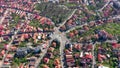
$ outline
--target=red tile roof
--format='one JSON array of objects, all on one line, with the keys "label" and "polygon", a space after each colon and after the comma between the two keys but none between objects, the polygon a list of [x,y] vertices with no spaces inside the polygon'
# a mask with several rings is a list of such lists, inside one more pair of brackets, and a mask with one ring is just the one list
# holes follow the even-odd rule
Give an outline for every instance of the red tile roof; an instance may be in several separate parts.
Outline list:
[{"label": "red tile roof", "polygon": [[94,57],[92,55],[88,54],[87,55],[86,53],[85,58],[92,59]]},{"label": "red tile roof", "polygon": [[45,58],[42,60],[46,63],[49,63],[49,58]]},{"label": "red tile roof", "polygon": [[105,55],[98,54],[98,61],[100,62],[104,61],[102,60],[107,58],[106,57]]},{"label": "red tile roof", "polygon": [[120,48],[120,44],[114,43],[112,43],[112,47],[115,48]]},{"label": "red tile roof", "polygon": [[5,53],[5,50],[2,50],[1,53],[2,57]]}]

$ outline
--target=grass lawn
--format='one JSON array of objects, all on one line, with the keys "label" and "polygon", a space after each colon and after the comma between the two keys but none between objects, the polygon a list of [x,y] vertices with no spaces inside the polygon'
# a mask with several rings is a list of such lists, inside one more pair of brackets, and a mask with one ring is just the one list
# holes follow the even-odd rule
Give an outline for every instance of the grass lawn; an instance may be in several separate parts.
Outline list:
[{"label": "grass lawn", "polygon": [[18,65],[18,66],[22,63],[27,63],[28,62],[26,58],[27,57],[23,58],[14,58],[13,63],[14,65]]},{"label": "grass lawn", "polygon": [[68,7],[74,7],[79,5],[75,3],[74,3],[65,3],[64,5]]}]

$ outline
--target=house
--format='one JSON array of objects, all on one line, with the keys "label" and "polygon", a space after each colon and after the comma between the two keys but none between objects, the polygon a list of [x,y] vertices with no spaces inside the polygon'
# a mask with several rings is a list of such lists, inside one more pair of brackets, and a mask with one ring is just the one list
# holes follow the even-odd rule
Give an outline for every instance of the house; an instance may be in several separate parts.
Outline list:
[{"label": "house", "polygon": [[80,54],[76,53],[78,54],[74,54],[75,59],[76,59],[80,58]]},{"label": "house", "polygon": [[71,55],[66,55],[66,59],[72,59],[74,57]]},{"label": "house", "polygon": [[48,2],[55,3],[59,3],[59,0],[44,0],[44,2]]},{"label": "house", "polygon": [[80,52],[80,56],[82,59],[83,55],[83,52],[84,51]]},{"label": "house", "polygon": [[47,64],[48,62],[49,64],[49,58],[45,58],[44,57],[43,62]]},{"label": "house", "polygon": [[120,9],[120,2],[117,0],[112,0],[113,4],[113,7],[117,8],[115,9]]},{"label": "house", "polygon": [[78,34],[78,30],[75,30],[73,31],[76,36]]},{"label": "house", "polygon": [[31,57],[29,61],[29,68],[36,66],[35,65],[35,63],[37,59],[36,57]]},{"label": "house", "polygon": [[66,49],[71,48],[72,48],[73,45],[69,43],[65,45],[65,47]]},{"label": "house", "polygon": [[89,30],[89,27],[86,25],[84,25],[83,28],[85,30]]},{"label": "house", "polygon": [[91,44],[87,45],[87,49],[86,47],[87,51],[91,51],[92,49],[92,45]]},{"label": "house", "polygon": [[12,44],[13,44],[17,45],[19,42],[19,40],[13,40]]},{"label": "house", "polygon": [[79,0],[67,0],[67,2],[69,2],[72,3],[70,2],[79,3]]},{"label": "house", "polygon": [[119,61],[118,68],[120,68],[120,63]]},{"label": "house", "polygon": [[108,35],[107,37],[108,33],[104,30],[99,30],[101,31],[98,31],[99,40],[100,40],[104,41],[108,39]]},{"label": "house", "polygon": [[64,25],[62,26],[61,26],[59,30],[62,32],[66,30],[66,26]]},{"label": "house", "polygon": [[0,56],[3,56],[5,54],[5,50],[3,50],[0,52]]},{"label": "house", "polygon": [[72,52],[67,49],[66,48],[65,53],[66,55],[70,55]]},{"label": "house", "polygon": [[73,47],[75,49],[79,51],[80,51],[81,47],[82,46],[78,44],[74,44]]},{"label": "house", "polygon": [[71,38],[75,36],[73,32],[70,32],[69,35],[70,39]]},{"label": "house", "polygon": [[113,41],[112,46],[113,47],[111,48],[116,49],[120,48],[120,44],[114,43]]},{"label": "house", "polygon": [[59,65],[55,66],[55,68],[61,68],[61,67],[60,63]]},{"label": "house", "polygon": [[67,66],[70,67],[74,67],[75,66],[75,62],[67,62]]},{"label": "house", "polygon": [[12,59],[13,57],[13,55],[11,54],[7,54],[6,58],[8,59]]},{"label": "house", "polygon": [[19,68],[24,68],[24,64],[20,64]]},{"label": "house", "polygon": [[33,50],[33,54],[39,54],[41,51],[41,47],[39,46],[35,47]]},{"label": "house", "polygon": [[104,61],[107,57],[104,55],[100,54],[99,53],[97,57],[99,62],[103,62],[103,59]]},{"label": "house", "polygon": [[7,50],[10,45],[6,44],[4,45],[4,49],[6,49]]},{"label": "house", "polygon": [[55,59],[54,61],[54,65],[57,66],[60,64],[60,60],[59,59]]},{"label": "house", "polygon": [[66,62],[68,67],[76,66],[75,65],[75,61],[72,55],[66,55]]},{"label": "house", "polygon": [[6,65],[11,64],[13,57],[13,55],[11,54],[7,54],[5,60],[4,59],[4,64],[8,64]]},{"label": "house", "polygon": [[49,52],[45,55],[47,56],[45,57],[52,58],[54,57],[53,54],[54,53]]},{"label": "house", "polygon": [[85,67],[86,65],[86,60],[83,56],[80,62],[80,66],[87,68]]},{"label": "house", "polygon": [[19,48],[16,50],[15,57],[23,58],[24,57],[29,53],[31,52],[31,49],[30,48],[22,47],[23,48]]},{"label": "house", "polygon": [[92,59],[93,58],[92,54],[86,54],[85,57],[87,59]]}]

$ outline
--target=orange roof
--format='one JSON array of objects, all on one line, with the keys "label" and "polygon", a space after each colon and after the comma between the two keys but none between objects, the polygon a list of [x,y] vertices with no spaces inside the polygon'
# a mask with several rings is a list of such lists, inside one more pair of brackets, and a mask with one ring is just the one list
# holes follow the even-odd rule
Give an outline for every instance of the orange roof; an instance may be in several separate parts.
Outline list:
[{"label": "orange roof", "polygon": [[55,50],[53,49],[55,48],[51,47],[47,50],[53,52]]},{"label": "orange roof", "polygon": [[47,18],[43,17],[39,20],[41,21],[45,21],[46,19]]},{"label": "orange roof", "polygon": [[24,68],[24,65],[22,64],[20,64],[19,68]]},{"label": "orange roof", "polygon": [[7,58],[12,58],[13,56],[11,54],[7,54]]},{"label": "orange roof", "polygon": [[29,37],[28,34],[23,34],[25,39],[27,39]]},{"label": "orange roof", "polygon": [[55,59],[54,63],[55,65],[59,65],[60,63],[59,59]]},{"label": "orange roof", "polygon": [[61,65],[57,65],[57,66],[54,67],[56,68],[61,68]]},{"label": "orange roof", "polygon": [[92,55],[88,54],[84,57],[87,58],[92,59],[94,57]]},{"label": "orange roof", "polygon": [[74,35],[73,31],[72,33],[71,31],[69,34],[70,37],[73,37]]},{"label": "orange roof", "polygon": [[37,16],[38,21],[41,17],[42,16]]},{"label": "orange roof", "polygon": [[11,50],[16,50],[18,48],[14,46],[13,46],[9,48],[13,49]]},{"label": "orange roof", "polygon": [[104,55],[98,54],[98,61],[102,61],[104,57],[105,60],[106,56]]},{"label": "orange roof", "polygon": [[3,56],[5,54],[5,50],[2,50],[1,53]]}]

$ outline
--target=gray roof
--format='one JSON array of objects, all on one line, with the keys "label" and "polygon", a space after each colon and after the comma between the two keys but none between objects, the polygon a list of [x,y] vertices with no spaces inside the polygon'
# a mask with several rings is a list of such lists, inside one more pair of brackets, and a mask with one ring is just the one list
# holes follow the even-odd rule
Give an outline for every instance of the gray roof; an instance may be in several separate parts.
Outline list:
[{"label": "gray roof", "polygon": [[17,52],[20,51],[27,51],[29,49],[25,47],[21,47],[23,48],[19,48],[18,47]]},{"label": "gray roof", "polygon": [[113,5],[116,9],[120,9],[120,1],[116,0],[113,0]]}]

